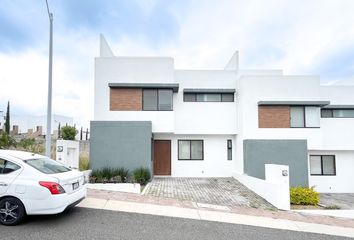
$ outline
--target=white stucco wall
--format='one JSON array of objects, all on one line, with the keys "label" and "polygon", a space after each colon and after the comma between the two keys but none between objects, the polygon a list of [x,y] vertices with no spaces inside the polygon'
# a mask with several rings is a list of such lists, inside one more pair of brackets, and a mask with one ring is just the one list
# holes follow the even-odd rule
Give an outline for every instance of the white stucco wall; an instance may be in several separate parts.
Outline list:
[{"label": "white stucco wall", "polygon": [[[236,148],[234,135],[178,135],[156,134],[154,136],[154,140],[162,140],[164,139],[171,140],[171,176],[176,177],[231,177],[234,168],[234,164],[236,160],[235,156]],[[178,140],[184,140],[182,139],[191,140],[204,140],[204,160],[178,160]],[[227,140],[232,138],[233,146],[233,160],[227,160]]]},{"label": "white stucco wall", "polygon": [[319,192],[328,193],[354,193],[354,183],[353,179],[354,167],[354,151],[309,151],[309,155],[335,155],[336,167],[336,176],[311,176],[309,171],[309,186],[315,186],[315,190]]},{"label": "white stucco wall", "polygon": [[[95,91],[94,120],[129,121],[151,121],[155,139],[172,139],[172,176],[191,176],[195,177],[222,176],[231,176],[233,170],[243,174],[243,139],[307,139],[309,152],[318,150],[325,151],[337,151],[337,177],[310,177],[310,184],[317,184],[319,189],[338,191],[354,191],[345,181],[350,171],[354,172],[354,167],[350,161],[354,147],[353,135],[354,129],[354,118],[340,119],[320,119],[320,128],[258,128],[258,101],[329,101],[334,105],[354,105],[354,87],[340,86],[321,86],[319,76],[285,76],[281,70],[239,70],[237,52],[224,70],[175,70],[173,58],[167,57],[114,57],[109,50],[104,56],[95,59]],[[109,111],[109,83],[179,83],[179,92],[173,94],[173,111]],[[230,103],[222,102],[183,102],[183,88],[236,89],[235,102]],[[178,152],[177,139],[204,139],[204,161],[178,161]],[[233,138],[233,161],[226,161],[226,140]]]},{"label": "white stucco wall", "polygon": [[236,89],[236,72],[228,70],[197,70],[193,71],[189,70],[175,70],[175,80],[179,85],[181,89],[174,100],[175,124],[175,134],[237,134],[237,121],[236,117],[237,101],[237,88],[234,96],[235,102],[183,102],[183,89],[187,88],[210,89]]},{"label": "white stucco wall", "polygon": [[[354,150],[354,142],[353,138],[354,130],[354,118],[321,118],[321,129],[322,133],[323,145],[317,149],[328,150]],[[320,91],[322,98],[328,98],[332,105],[354,105],[354,86],[321,86]]]},{"label": "white stucco wall", "polygon": [[[310,153],[314,150],[319,150],[323,151],[332,150],[354,150],[354,143],[353,139],[354,127],[354,118],[320,118],[320,128],[258,128],[258,101],[330,101],[332,105],[354,105],[354,86],[321,86],[318,77],[304,76],[248,76],[241,77],[238,83],[238,110],[237,115],[239,126],[237,146],[242,149],[242,139],[307,139]],[[354,171],[354,157],[351,152],[345,151],[334,151],[336,154],[337,176],[309,176],[310,186],[315,185],[320,192],[354,192],[354,184],[350,184],[348,181]],[[236,171],[243,172],[243,161],[236,162]],[[243,159],[243,154],[241,150],[238,154],[237,159]]]}]

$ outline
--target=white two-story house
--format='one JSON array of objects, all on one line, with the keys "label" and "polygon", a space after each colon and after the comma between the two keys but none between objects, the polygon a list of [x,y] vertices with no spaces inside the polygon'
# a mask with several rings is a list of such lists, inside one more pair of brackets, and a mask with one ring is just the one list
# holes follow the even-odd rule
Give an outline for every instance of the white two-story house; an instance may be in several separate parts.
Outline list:
[{"label": "white two-story house", "polygon": [[353,174],[354,170],[354,86],[321,86],[319,76],[284,76],[281,70],[239,70],[237,51],[223,70],[178,70],[174,68],[174,59],[169,57],[116,57],[101,35],[100,56],[95,59],[95,92],[94,119],[91,123],[91,147],[90,154],[91,168],[96,169],[107,167],[124,167],[131,170],[138,167],[148,167],[154,175],[178,177],[230,177],[237,172],[264,179],[264,164],[270,163],[289,165],[290,185],[315,186],[319,192],[354,192]]}]

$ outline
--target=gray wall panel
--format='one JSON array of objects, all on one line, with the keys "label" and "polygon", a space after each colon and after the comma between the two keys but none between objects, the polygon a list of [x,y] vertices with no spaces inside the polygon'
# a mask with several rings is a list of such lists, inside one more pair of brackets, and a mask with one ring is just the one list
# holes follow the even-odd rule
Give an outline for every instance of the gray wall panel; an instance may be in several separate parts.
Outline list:
[{"label": "gray wall panel", "polygon": [[147,167],[151,170],[151,143],[152,131],[151,122],[147,121],[136,122],[134,121],[129,122],[123,121],[91,121],[90,148],[90,169],[100,169],[106,167],[110,167],[114,168],[123,167],[132,170],[139,167]]},{"label": "gray wall panel", "polygon": [[307,140],[254,140],[250,139],[248,140],[244,140],[243,144],[244,154],[244,172],[250,176],[265,179],[265,164],[280,164],[289,166],[290,186],[308,186],[308,174],[307,151]]}]

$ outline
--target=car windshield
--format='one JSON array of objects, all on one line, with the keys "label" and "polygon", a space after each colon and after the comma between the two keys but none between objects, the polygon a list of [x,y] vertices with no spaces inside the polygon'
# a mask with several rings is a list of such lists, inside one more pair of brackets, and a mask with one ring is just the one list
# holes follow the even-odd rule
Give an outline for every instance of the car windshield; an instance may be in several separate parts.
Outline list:
[{"label": "car windshield", "polygon": [[53,174],[66,172],[71,171],[71,169],[51,159],[47,158],[41,158],[37,159],[30,159],[25,161],[26,163],[43,173],[48,174]]}]

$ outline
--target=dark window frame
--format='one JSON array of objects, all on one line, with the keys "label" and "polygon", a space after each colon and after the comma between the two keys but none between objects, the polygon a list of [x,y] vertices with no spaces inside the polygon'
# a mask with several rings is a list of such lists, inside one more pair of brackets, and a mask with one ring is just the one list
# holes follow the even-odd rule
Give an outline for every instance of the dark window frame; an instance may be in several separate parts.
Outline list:
[{"label": "dark window frame", "polygon": [[[290,128],[295,128],[293,129],[300,128],[320,128],[320,126],[318,127],[310,127],[306,126],[306,112],[305,108],[308,107],[319,107],[317,106],[308,106],[304,105],[300,106],[296,105],[291,105],[289,106],[290,110]],[[302,107],[303,111],[303,120],[304,126],[302,127],[295,127],[291,126],[291,108],[294,107]],[[321,115],[321,113],[319,114]],[[321,118],[321,116],[319,117]]]},{"label": "dark window frame", "polygon": [[[335,155],[310,155],[310,175],[313,176],[336,176],[336,159]],[[333,157],[334,169],[334,174],[324,174],[323,171],[323,156],[329,156]],[[313,156],[319,156],[321,161],[321,174],[311,174],[311,157]]]},{"label": "dark window frame", "polygon": [[[181,161],[203,161],[204,159],[204,140],[196,139],[178,139],[178,150],[177,148],[178,152],[178,160]],[[202,158],[200,159],[192,159],[192,148],[191,146],[193,141],[201,141],[202,143]],[[190,154],[189,159],[183,159],[185,158],[181,159],[180,157],[179,150],[180,146],[179,145],[180,141],[189,141]]]},{"label": "dark window frame", "polygon": [[[208,103],[213,102],[235,102],[235,100],[234,93],[221,93],[216,92],[214,93],[183,93],[183,101],[186,102],[204,102]],[[211,94],[220,95],[220,101],[198,101],[197,99],[197,95],[204,95],[206,94]],[[224,101],[223,98],[224,95],[232,95],[232,101]],[[186,97],[185,96],[188,95],[194,95],[194,97],[193,101],[186,101]]]},{"label": "dark window frame", "polygon": [[[334,116],[334,112],[332,111],[337,110],[343,110],[341,111],[346,110],[354,110],[354,109],[350,108],[351,109],[342,109],[340,108],[336,109],[322,108],[321,111],[321,118],[354,118],[354,117],[342,117]],[[322,115],[322,111],[331,111],[331,115],[330,117],[326,117]]]},{"label": "dark window frame", "polygon": [[233,156],[232,151],[232,139],[228,139],[227,142],[227,160],[230,160],[228,161],[232,160],[232,154]]},{"label": "dark window frame", "polygon": [[[4,162],[4,168],[2,169],[0,169],[0,175],[4,175],[9,174],[16,171],[20,170],[22,167],[22,166],[15,163],[11,161],[4,159],[0,159],[1,160],[5,161]],[[6,168],[8,162],[10,162],[18,167],[16,170],[6,173],[4,173],[4,171]]]},{"label": "dark window frame", "polygon": [[[143,88],[142,91],[142,111],[173,111],[173,106],[174,108],[173,101],[173,91],[172,89],[160,88],[162,89],[158,88],[158,89]],[[144,91],[147,90],[153,90],[157,92],[157,100],[156,98],[157,105],[157,109],[155,110],[145,110],[144,107]],[[172,92],[171,99],[171,110],[160,110],[159,107],[159,90],[168,90]]]}]

